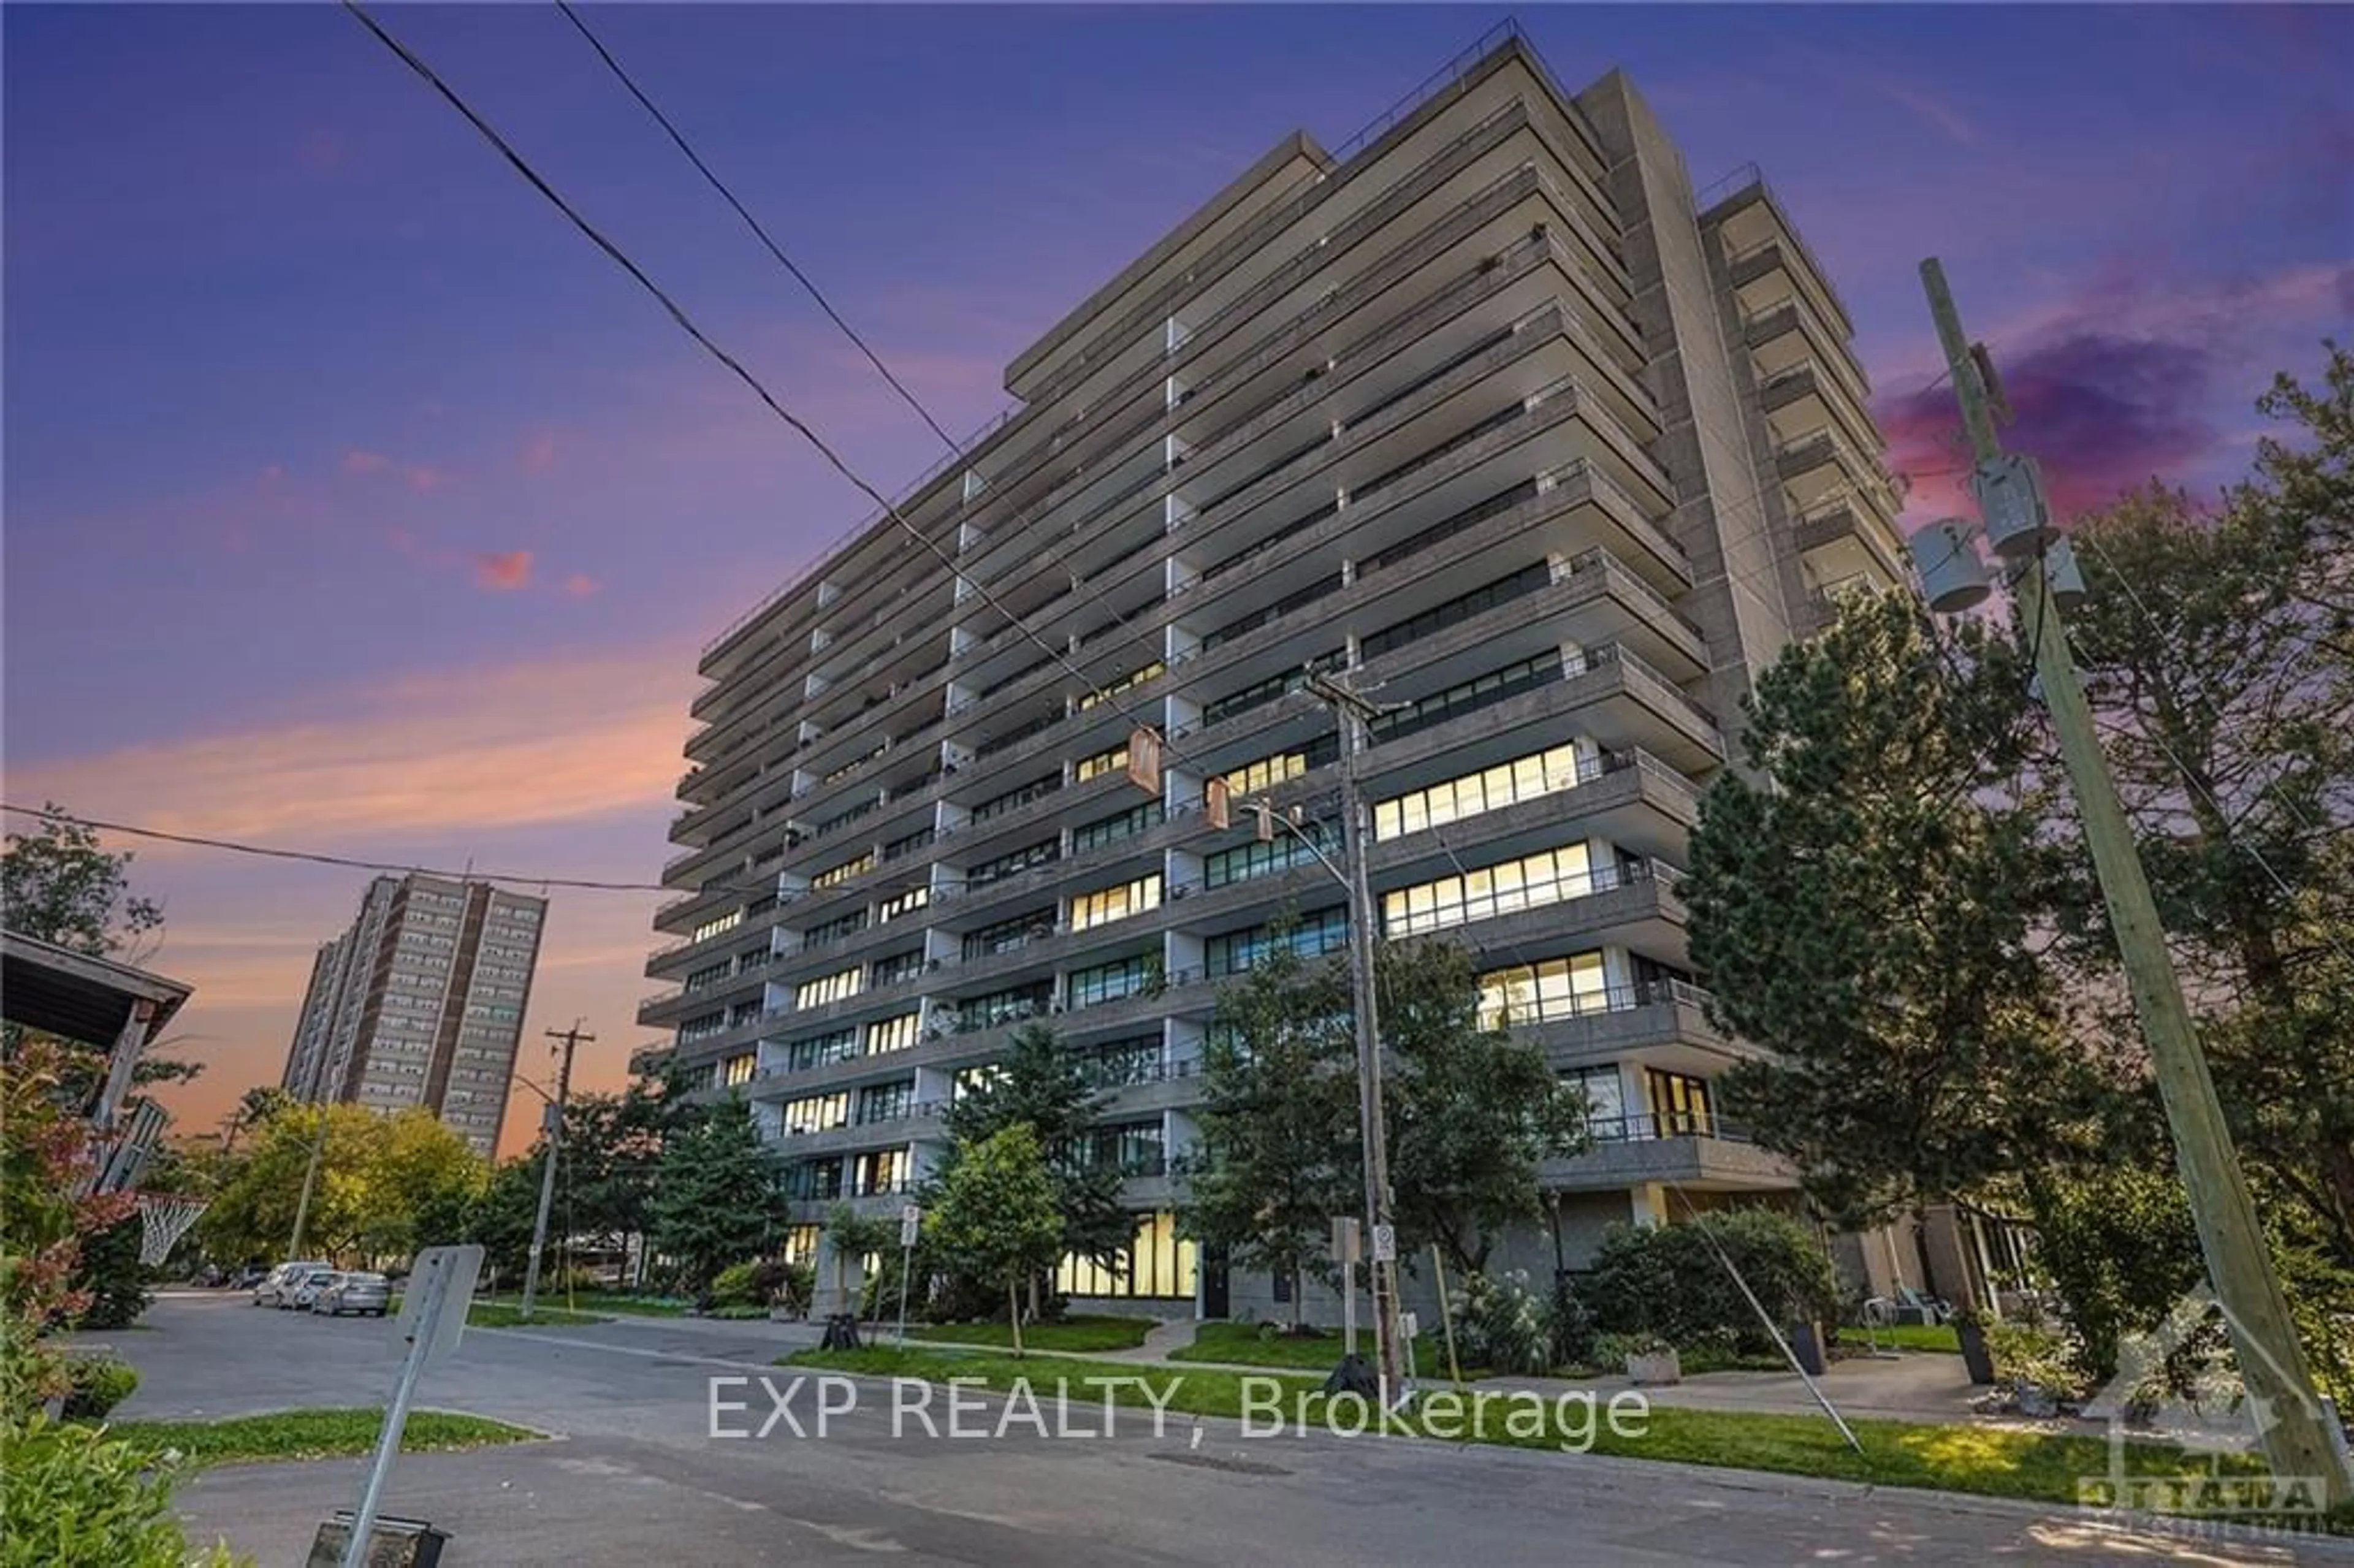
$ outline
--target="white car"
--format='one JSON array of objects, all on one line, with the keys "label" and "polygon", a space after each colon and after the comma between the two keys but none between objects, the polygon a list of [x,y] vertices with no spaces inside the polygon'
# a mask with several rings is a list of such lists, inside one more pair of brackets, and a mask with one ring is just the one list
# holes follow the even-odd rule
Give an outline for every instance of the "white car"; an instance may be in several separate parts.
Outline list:
[{"label": "white car", "polygon": [[281,1263],[254,1287],[251,1300],[255,1306],[284,1307],[289,1304],[285,1298],[288,1292],[312,1271],[325,1271],[331,1266],[320,1259]]},{"label": "white car", "polygon": [[322,1266],[294,1277],[281,1287],[277,1305],[283,1309],[307,1311],[320,1291],[337,1277],[336,1270]]}]

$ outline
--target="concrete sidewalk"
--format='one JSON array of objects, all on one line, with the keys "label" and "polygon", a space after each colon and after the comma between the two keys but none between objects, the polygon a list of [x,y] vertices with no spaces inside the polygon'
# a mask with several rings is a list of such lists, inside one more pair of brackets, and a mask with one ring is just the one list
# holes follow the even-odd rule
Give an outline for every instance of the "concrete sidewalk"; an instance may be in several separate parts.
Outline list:
[{"label": "concrete sidewalk", "polygon": [[[2058,1434],[2106,1435],[2105,1424],[2077,1418],[2032,1419],[1980,1415],[1971,1402],[1987,1391],[1970,1383],[1960,1356],[1929,1351],[1896,1351],[1883,1357],[1858,1357],[1831,1362],[1817,1383],[1842,1415],[1926,1425],[1963,1425]],[[1645,1385],[1641,1391],[1655,1405],[1819,1417],[1822,1409],[1801,1379],[1791,1373],[1736,1371],[1693,1374],[1675,1385]],[[1038,1351],[1041,1355],[1072,1354],[1093,1360],[1165,1366],[1172,1370],[1315,1376],[1313,1371],[1223,1361],[1172,1360],[1172,1352],[1193,1343],[1200,1325],[1190,1319],[1158,1323],[1140,1346],[1127,1350],[1081,1352]],[[1528,1376],[1500,1376],[1479,1379],[1470,1386],[1490,1390],[1527,1390],[1550,1397],[1587,1391],[1600,1398],[1638,1386],[1622,1375],[1584,1380]],[[916,1342],[922,1348],[1003,1354],[1006,1347],[927,1340]],[[1426,1367],[1418,1382],[1426,1388],[1444,1385],[1444,1374]],[[889,1344],[887,1332],[874,1342]]]}]

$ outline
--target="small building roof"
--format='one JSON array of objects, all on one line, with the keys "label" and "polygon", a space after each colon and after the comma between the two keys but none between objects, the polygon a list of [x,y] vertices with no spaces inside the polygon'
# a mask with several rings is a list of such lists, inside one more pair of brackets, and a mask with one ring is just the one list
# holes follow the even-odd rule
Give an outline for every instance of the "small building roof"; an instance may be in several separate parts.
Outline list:
[{"label": "small building roof", "polygon": [[192,992],[191,985],[109,959],[82,953],[18,932],[0,930],[0,1018],[25,1027],[101,1046],[112,1046],[142,1001],[154,1004],[146,1027],[146,1041],[152,1044]]}]

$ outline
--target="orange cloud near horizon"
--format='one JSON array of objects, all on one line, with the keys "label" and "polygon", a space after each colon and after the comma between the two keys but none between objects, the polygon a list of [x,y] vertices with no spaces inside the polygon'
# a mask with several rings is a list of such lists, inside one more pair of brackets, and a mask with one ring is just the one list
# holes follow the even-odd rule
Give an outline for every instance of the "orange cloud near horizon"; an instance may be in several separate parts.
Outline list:
[{"label": "orange cloud near horizon", "polygon": [[[695,680],[692,647],[664,643],[604,655],[422,673],[344,694],[334,718],[254,727],[14,768],[11,789],[86,816],[175,832],[394,863],[444,863],[456,844],[491,871],[656,882]],[[204,1075],[164,1095],[180,1132],[211,1130],[245,1088],[278,1080],[315,949],[352,919],[369,874],[362,869],[293,863],[126,836],[109,836],[108,848],[133,850],[133,885],[166,905],[164,942],[142,961],[196,990],[175,1026],[173,1054],[207,1065]],[[575,1082],[586,1092],[620,1086],[632,1046],[649,1036],[634,1026],[658,894],[555,889],[520,1061],[525,1074],[539,1076],[541,1031],[585,1017],[600,1043],[585,1053]],[[535,1110],[511,1104],[508,1150],[529,1143]]]}]

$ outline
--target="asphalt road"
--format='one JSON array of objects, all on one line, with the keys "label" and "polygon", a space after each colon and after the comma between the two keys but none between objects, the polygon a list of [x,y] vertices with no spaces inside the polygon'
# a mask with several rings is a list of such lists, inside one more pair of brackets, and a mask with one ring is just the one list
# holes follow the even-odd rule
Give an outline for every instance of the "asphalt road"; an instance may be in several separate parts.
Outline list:
[{"label": "asphalt road", "polygon": [[[497,1416],[554,1434],[551,1441],[461,1454],[405,1457],[395,1470],[386,1510],[430,1520],[454,1534],[446,1564],[836,1564],[889,1556],[903,1563],[1041,1565],[1570,1563],[2354,1563],[2354,1547],[2338,1543],[2218,1542],[2124,1533],[2065,1510],[1631,1460],[1315,1436],[1245,1438],[1235,1425],[1121,1409],[1109,1425],[1095,1402],[1044,1406],[1048,1436],[1016,1422],[996,1436],[1002,1404],[979,1400],[954,1414],[936,1402],[929,1435],[881,1383],[834,1385],[832,1398],[862,1402],[818,1429],[819,1390],[806,1383],[766,1437],[714,1438],[712,1378],[790,1378],[767,1363],[812,1336],[801,1327],[645,1319],[556,1330],[471,1330],[452,1359],[427,1377],[419,1404]],[[393,1324],[274,1313],[226,1298],[166,1298],[115,1345],[142,1368],[143,1386],[121,1414],[164,1416],[382,1402],[397,1361]],[[321,1517],[355,1500],[360,1463],[221,1467],[183,1484],[179,1499],[198,1539],[220,1535],[264,1564],[300,1563]],[[722,1385],[722,1427],[750,1432],[776,1410],[757,1383]]]}]

